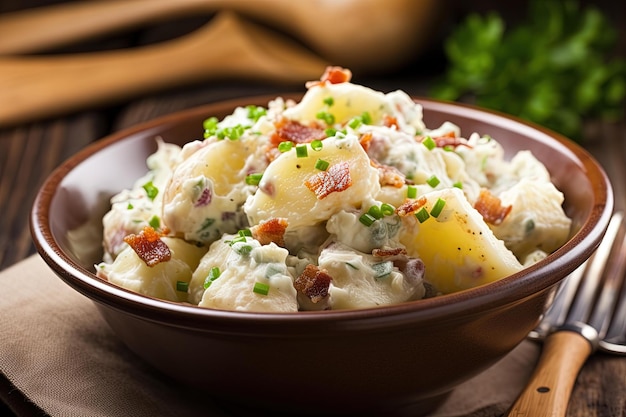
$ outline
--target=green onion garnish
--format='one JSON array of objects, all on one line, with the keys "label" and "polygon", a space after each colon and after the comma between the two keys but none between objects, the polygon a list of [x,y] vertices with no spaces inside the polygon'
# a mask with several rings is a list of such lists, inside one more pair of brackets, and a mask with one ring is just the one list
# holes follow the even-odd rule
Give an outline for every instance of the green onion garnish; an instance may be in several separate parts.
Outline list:
[{"label": "green onion garnish", "polygon": [[292,149],[293,145],[294,144],[290,141],[282,141],[278,146],[278,150],[282,153],[286,152]]},{"label": "green onion garnish", "polygon": [[432,137],[428,136],[423,139],[422,143],[427,149],[432,150],[437,147],[436,143]]},{"label": "green onion garnish", "polygon": [[128,210],[132,210],[134,207],[132,203],[128,203],[127,208]]},{"label": "green onion garnish", "polygon": [[245,180],[246,184],[251,185],[258,185],[262,179],[263,173],[254,173],[246,176]]},{"label": "green onion garnish", "polygon": [[363,123],[368,125],[372,123],[372,119],[370,114],[368,113],[370,112],[364,111],[361,116],[361,120]]},{"label": "green onion garnish", "polygon": [[176,284],[176,290],[182,292],[187,292],[189,284],[187,282],[183,281],[177,281]]},{"label": "green onion garnish", "polygon": [[217,130],[218,120],[216,117],[211,117],[203,121],[204,135],[205,139],[215,134],[216,130]]},{"label": "green onion garnish", "polygon": [[334,104],[334,98],[331,96],[326,98],[323,101],[323,103],[330,107],[331,106]]},{"label": "green onion garnish", "polygon": [[149,199],[152,200],[157,196],[159,191],[157,187],[151,182],[153,181],[149,181],[142,186],[146,193]]},{"label": "green onion garnish", "polygon": [[438,198],[430,212],[430,215],[436,218],[440,215],[446,203],[444,199]]},{"label": "green onion garnish", "polygon": [[392,205],[387,203],[383,203],[380,208],[383,215],[388,216],[393,215],[395,212],[395,207]]},{"label": "green onion garnish", "polygon": [[248,105],[250,106],[246,106],[246,107],[248,114],[247,113],[248,118],[254,121],[255,122],[257,122],[260,117],[266,114],[266,109],[262,107],[253,105]]},{"label": "green onion garnish", "polygon": [[415,186],[409,185],[407,187],[407,198],[412,198],[410,199],[416,198],[417,194],[417,189]]},{"label": "green onion garnish", "polygon": [[246,245],[240,245],[235,248],[234,248],[236,253],[242,256],[244,256],[249,255],[252,250],[253,249],[251,245]]},{"label": "green onion garnish", "polygon": [[316,114],[316,118],[322,120],[328,125],[333,125],[335,122],[335,116],[330,113],[326,111],[320,111]]},{"label": "green onion garnish", "polygon": [[236,243],[246,242],[247,241],[246,236],[240,235],[239,236],[233,239],[228,242],[230,246],[232,246]]},{"label": "green onion garnish", "polygon": [[328,137],[332,137],[336,135],[337,131],[335,128],[329,128],[325,129],[325,136]]},{"label": "green onion garnish", "polygon": [[259,282],[255,282],[253,289],[253,292],[262,295],[267,295],[269,292],[269,285],[264,283]]},{"label": "green onion garnish", "polygon": [[310,144],[312,149],[316,151],[318,151],[322,150],[323,146],[323,142],[321,140],[317,139],[315,140],[313,140]]},{"label": "green onion garnish", "polygon": [[148,224],[154,229],[158,229],[160,226],[160,220],[158,216],[156,215],[155,215],[149,220]]},{"label": "green onion garnish", "polygon": [[221,274],[219,267],[212,267],[209,272],[205,280],[203,285],[204,289],[206,289],[210,286],[212,282],[216,280]]},{"label": "green onion garnish", "polygon": [[353,129],[355,129],[359,127],[362,123],[361,119],[357,117],[354,118],[353,118],[348,122],[348,126]]},{"label": "green onion garnish", "polygon": [[425,207],[424,207],[414,214],[416,215],[415,216],[420,223],[422,223],[427,220],[430,216],[430,215],[426,209]]},{"label": "green onion garnish", "polygon": [[296,148],[296,154],[298,158],[303,158],[308,156],[308,152],[307,145],[305,144],[301,145],[297,145]]},{"label": "green onion garnish", "polygon": [[440,181],[436,175],[433,175],[427,179],[426,182],[433,188],[437,187],[438,184],[439,186]]},{"label": "green onion garnish", "polygon": [[252,237],[252,233],[250,229],[242,229],[238,231],[238,235],[241,237]]},{"label": "green onion garnish", "polygon": [[367,213],[368,214],[376,219],[381,219],[383,216],[383,214],[381,210],[378,206],[374,205],[370,207]]},{"label": "green onion garnish", "polygon": [[327,170],[329,166],[329,162],[326,161],[321,159],[318,159],[315,165],[315,168],[322,171],[326,171]]},{"label": "green onion garnish", "polygon": [[367,213],[364,213],[359,217],[359,221],[366,226],[369,227],[376,221],[376,218]]}]

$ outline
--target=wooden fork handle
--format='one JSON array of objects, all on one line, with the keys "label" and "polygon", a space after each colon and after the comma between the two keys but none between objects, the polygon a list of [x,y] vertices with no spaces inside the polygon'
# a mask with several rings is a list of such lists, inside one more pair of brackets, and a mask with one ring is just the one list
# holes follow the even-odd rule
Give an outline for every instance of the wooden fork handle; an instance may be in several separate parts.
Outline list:
[{"label": "wooden fork handle", "polygon": [[570,396],[579,372],[592,350],[592,346],[589,341],[579,334],[572,331],[559,331],[549,336],[546,340],[537,366],[527,385],[509,411],[507,416],[526,417],[549,417],[565,416]]}]

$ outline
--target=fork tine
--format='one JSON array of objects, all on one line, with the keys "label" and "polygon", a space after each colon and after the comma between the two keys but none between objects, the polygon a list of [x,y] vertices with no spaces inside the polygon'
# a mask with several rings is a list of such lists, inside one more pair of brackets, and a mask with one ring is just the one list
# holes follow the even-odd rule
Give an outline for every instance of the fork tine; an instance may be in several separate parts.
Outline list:
[{"label": "fork tine", "polygon": [[614,309],[611,322],[607,330],[605,337],[600,342],[600,348],[605,351],[623,354],[626,354],[626,283],[623,282],[626,275],[626,227],[623,223],[623,236],[620,246],[615,248],[616,253],[614,258],[615,262],[611,268],[611,276],[615,276],[618,279],[622,278],[621,288],[616,284],[614,290],[617,299],[617,304]]},{"label": "fork tine", "polygon": [[[614,214],[608,226],[604,237],[596,251],[592,256],[585,271],[585,277],[569,311],[566,322],[587,322],[598,331],[600,339],[610,318],[615,299],[615,290],[602,281],[615,282],[622,279],[618,275],[610,276],[605,269],[610,268],[608,262],[620,231],[623,218],[623,214],[619,212]],[[601,290],[608,287],[608,291]]]}]

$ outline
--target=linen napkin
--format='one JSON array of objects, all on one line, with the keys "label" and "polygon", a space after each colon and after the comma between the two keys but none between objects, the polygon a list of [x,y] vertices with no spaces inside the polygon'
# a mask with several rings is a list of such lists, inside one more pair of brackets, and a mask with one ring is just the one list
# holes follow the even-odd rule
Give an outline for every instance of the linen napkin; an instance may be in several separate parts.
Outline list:
[{"label": "linen napkin", "polygon": [[[0,371],[9,383],[20,393],[4,392],[0,397],[11,402],[12,398],[26,398],[50,416],[105,417],[130,416],[140,417],[169,416],[191,417],[208,415],[230,417],[236,415],[178,385],[147,365],[120,342],[101,317],[91,301],[68,286],[53,273],[38,255],[34,255],[0,273]],[[493,367],[455,389],[443,404],[432,415],[438,417],[455,417],[459,416],[488,417],[500,416],[510,406],[528,379],[539,354],[539,346],[526,340]],[[13,410],[20,416],[25,415],[15,405]]]}]

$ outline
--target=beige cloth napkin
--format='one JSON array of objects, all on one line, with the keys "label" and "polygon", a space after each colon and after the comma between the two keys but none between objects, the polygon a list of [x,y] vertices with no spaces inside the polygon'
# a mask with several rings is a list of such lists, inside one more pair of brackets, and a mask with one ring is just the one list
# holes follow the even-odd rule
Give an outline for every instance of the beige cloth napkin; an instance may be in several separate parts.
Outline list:
[{"label": "beige cloth napkin", "polygon": [[[92,302],[63,283],[38,256],[34,255],[0,273],[0,371],[28,399],[51,416],[106,417],[129,416],[235,416],[217,405],[178,386],[145,364],[119,341],[101,317]],[[456,389],[433,416],[442,417],[464,416],[489,417],[501,415],[514,400],[528,378],[537,359],[540,347],[531,342],[524,342],[495,366]]]}]

